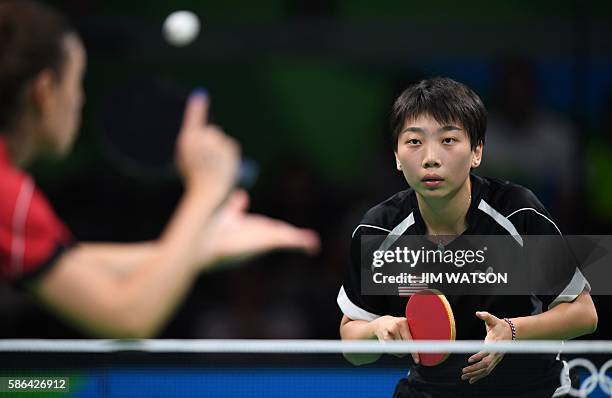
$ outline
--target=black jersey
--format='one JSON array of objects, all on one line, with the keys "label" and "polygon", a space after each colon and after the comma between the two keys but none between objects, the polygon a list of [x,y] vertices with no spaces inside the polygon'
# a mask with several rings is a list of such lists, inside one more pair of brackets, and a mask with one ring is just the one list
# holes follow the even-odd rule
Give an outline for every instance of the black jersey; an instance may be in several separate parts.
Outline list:
[{"label": "black jersey", "polygon": [[[368,211],[352,234],[351,251],[351,261],[338,296],[338,304],[345,315],[352,320],[373,320],[384,315],[403,317],[407,298],[399,295],[361,295],[360,267],[361,263],[361,235],[426,235],[426,228],[420,213],[415,192],[411,188],[396,194]],[[409,358],[411,369],[407,382],[417,385],[435,386],[437,391],[449,391],[448,396],[482,394],[490,396],[512,395],[530,390],[550,388],[551,394],[560,385],[561,361],[553,354],[506,355],[490,374],[473,385],[460,379],[469,354],[453,354],[442,364],[431,367],[416,365]],[[560,235],[561,232],[547,211],[532,192],[521,186],[505,181],[471,175],[472,189],[472,200],[466,216],[467,228],[463,235],[511,235],[517,239],[526,235]],[[584,290],[590,291],[590,286],[574,262],[559,265],[564,282],[554,295],[498,296],[477,296],[473,295],[447,296],[453,310],[457,331],[457,340],[483,340],[486,335],[484,322],[475,316],[475,311],[487,311],[499,318],[534,315],[551,308],[559,303],[572,301]]]}]

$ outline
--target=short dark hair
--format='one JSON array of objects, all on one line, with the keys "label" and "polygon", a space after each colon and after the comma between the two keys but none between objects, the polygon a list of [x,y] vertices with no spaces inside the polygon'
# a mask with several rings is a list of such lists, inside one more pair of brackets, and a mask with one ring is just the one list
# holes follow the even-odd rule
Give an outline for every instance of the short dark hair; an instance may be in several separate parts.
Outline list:
[{"label": "short dark hair", "polygon": [[450,78],[442,77],[436,77],[431,79],[426,79],[410,86],[396,99],[392,111],[390,123],[394,147],[397,147],[399,136],[407,120],[413,120],[423,115],[428,115],[441,124],[458,123],[467,133],[470,140],[471,148],[474,149],[479,143],[484,143],[487,120],[487,111],[479,96],[467,86]]},{"label": "short dark hair", "polygon": [[61,14],[50,7],[30,0],[0,1],[0,131],[11,127],[21,111],[23,97],[27,85],[43,70],[49,68],[55,72],[61,78],[61,72],[66,56],[63,41],[65,35],[74,31],[67,21]]}]

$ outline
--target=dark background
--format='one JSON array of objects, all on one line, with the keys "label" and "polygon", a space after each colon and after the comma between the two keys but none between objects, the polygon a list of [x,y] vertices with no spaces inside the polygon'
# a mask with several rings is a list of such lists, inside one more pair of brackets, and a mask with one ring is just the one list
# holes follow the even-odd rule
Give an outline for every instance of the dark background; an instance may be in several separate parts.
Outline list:
[{"label": "dark background", "polygon": [[[365,210],[406,186],[395,167],[387,119],[392,101],[410,82],[442,74],[466,83],[481,95],[491,115],[481,174],[509,179],[527,186],[539,196],[565,234],[609,234],[612,230],[612,59],[612,3],[568,1],[459,2],[357,1],[342,0],[180,1],[57,0],[48,2],[68,14],[84,39],[89,56],[85,87],[87,98],[81,132],[72,155],[60,162],[41,161],[31,171],[78,240],[137,241],[157,238],[183,191],[179,180],[168,175],[141,175],[113,158],[102,142],[104,103],[136,82],[161,82],[172,87],[206,87],[211,94],[213,120],[241,142],[244,153],[260,163],[260,178],[251,191],[253,210],[319,231],[324,246],[315,259],[292,253],[277,253],[262,257],[245,266],[202,275],[160,338],[337,338],[341,314],[335,302],[348,258],[350,235]],[[0,287],[1,337],[74,337],[80,334],[43,312],[21,294]],[[203,27],[197,40],[185,48],[172,47],[163,40],[160,29],[167,14],[178,9],[190,9],[199,15]],[[595,297],[600,319],[597,333],[587,338],[611,339],[612,325],[606,314],[609,297]],[[122,116],[139,125],[138,117]],[[145,138],[141,151],[148,150]]]}]

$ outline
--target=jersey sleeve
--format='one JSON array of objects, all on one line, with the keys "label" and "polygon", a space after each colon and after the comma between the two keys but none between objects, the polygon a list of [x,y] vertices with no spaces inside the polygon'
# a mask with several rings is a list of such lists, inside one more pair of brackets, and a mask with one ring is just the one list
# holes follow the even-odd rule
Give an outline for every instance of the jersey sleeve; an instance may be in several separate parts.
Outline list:
[{"label": "jersey sleeve", "polygon": [[584,291],[588,292],[592,289],[580,269],[581,265],[564,236],[548,212],[533,193],[526,189],[521,189],[520,198],[521,207],[507,217],[519,230],[520,234],[524,236],[524,251],[531,270],[531,274],[535,289],[535,297],[542,303],[542,310],[550,309],[560,303],[573,301]]},{"label": "jersey sleeve", "polygon": [[343,285],[340,289],[337,300],[338,305],[344,314],[352,320],[362,320],[371,321],[388,313],[385,296],[375,295],[368,295],[362,294],[361,283],[362,266],[367,258],[372,258],[371,253],[377,247],[366,247],[365,239],[362,247],[362,236],[367,235],[385,235],[389,232],[374,226],[361,224],[355,230],[351,239],[350,260],[345,273]]},{"label": "jersey sleeve", "polygon": [[69,230],[59,219],[44,195],[37,188],[29,175],[6,183],[8,193],[0,198],[0,278],[16,283],[22,283],[30,281],[41,274],[54,264],[63,251],[72,244],[73,239]]}]

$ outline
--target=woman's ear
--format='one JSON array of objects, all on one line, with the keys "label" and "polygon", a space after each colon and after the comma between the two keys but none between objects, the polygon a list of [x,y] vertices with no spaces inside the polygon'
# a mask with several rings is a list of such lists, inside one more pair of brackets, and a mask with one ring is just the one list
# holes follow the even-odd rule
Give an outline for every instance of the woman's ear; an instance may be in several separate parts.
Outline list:
[{"label": "woman's ear", "polygon": [[401,163],[398,157],[397,152],[394,152],[396,162],[396,166],[397,170],[401,171]]},{"label": "woman's ear", "polygon": [[477,168],[480,164],[482,159],[483,149],[483,144],[481,141],[472,151],[472,158],[471,167],[473,168]]},{"label": "woman's ear", "polygon": [[44,69],[37,75],[30,85],[29,96],[30,103],[34,111],[35,111],[39,114],[47,114],[53,111],[54,93],[56,86],[56,79],[55,72],[50,69]]}]

